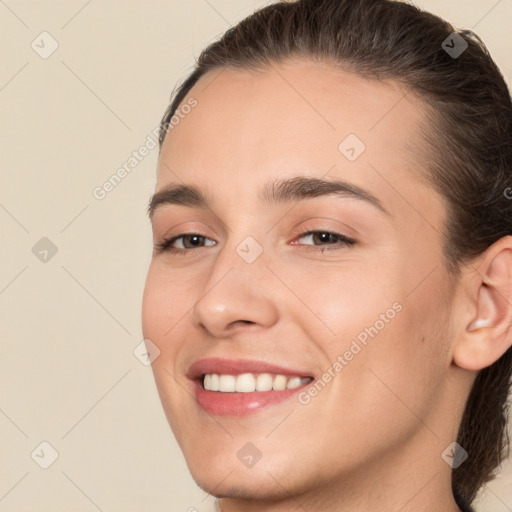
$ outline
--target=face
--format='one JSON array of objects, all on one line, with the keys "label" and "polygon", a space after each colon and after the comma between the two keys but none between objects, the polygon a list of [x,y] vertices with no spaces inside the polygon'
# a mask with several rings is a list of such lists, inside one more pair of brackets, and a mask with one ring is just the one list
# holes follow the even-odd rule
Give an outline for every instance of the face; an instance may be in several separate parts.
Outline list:
[{"label": "face", "polygon": [[[433,449],[437,460],[445,445],[446,407],[452,406],[445,381],[450,363],[447,328],[451,285],[443,265],[440,234],[446,209],[440,196],[417,178],[418,170],[407,148],[420,143],[422,112],[420,101],[393,82],[372,82],[324,64],[294,60],[257,72],[218,70],[204,75],[187,96],[198,102],[166,135],[160,157],[152,221],[155,246],[143,297],[143,333],[161,352],[152,365],[160,397],[170,424],[196,482],[213,495],[264,498],[311,492],[388,469],[386,465],[412,455],[428,460]],[[177,190],[184,185],[198,189],[195,194]],[[165,250],[156,246],[170,240]]]}]

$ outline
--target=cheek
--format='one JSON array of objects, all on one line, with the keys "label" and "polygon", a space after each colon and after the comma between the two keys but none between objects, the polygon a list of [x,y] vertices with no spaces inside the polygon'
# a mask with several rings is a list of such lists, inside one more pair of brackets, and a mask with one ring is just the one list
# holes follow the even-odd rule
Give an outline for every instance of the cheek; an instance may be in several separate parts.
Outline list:
[{"label": "cheek", "polygon": [[[447,348],[447,305],[438,301],[448,293],[441,272],[434,274],[411,294],[414,285],[407,282],[407,276],[396,267],[396,273],[388,271],[386,280],[380,270],[367,271],[331,272],[329,276],[322,272],[311,273],[301,282],[297,282],[297,293],[315,314],[304,315],[304,309],[297,307],[296,312],[302,312],[301,324],[307,329],[307,333],[323,354],[325,372],[332,371],[336,376],[329,385],[335,393],[329,398],[342,403],[357,416],[357,410],[381,411],[385,416],[389,410],[408,413],[401,400],[416,411],[426,410],[431,404],[445,369],[449,364]],[[418,283],[418,275],[411,271],[411,282]]]},{"label": "cheek", "polygon": [[173,370],[176,357],[177,344],[172,342],[179,324],[177,324],[176,300],[175,293],[161,272],[158,272],[152,263],[147,276],[142,303],[142,329],[144,339],[149,339],[159,349],[159,356],[153,361],[152,366],[157,385],[161,382],[165,382],[169,377],[159,375],[167,367]]},{"label": "cheek", "polygon": [[[437,300],[448,292],[442,289],[442,283],[434,279],[429,283],[424,282],[424,287],[407,296],[396,291],[396,296],[401,308],[388,323],[378,323],[370,319],[372,326],[365,326],[364,333],[368,335],[364,346],[360,343],[362,350],[345,369],[345,384],[350,387],[351,402],[354,412],[358,407],[375,412],[374,420],[382,421],[390,427],[389,434],[401,425],[408,425],[412,428],[418,425],[418,418],[427,418],[439,400],[445,371],[449,366],[449,345],[448,341],[449,307]],[[343,394],[348,394],[349,389],[344,386]],[[385,312],[378,309],[372,309],[377,313]],[[365,422],[364,416],[357,421]]]},{"label": "cheek", "polygon": [[178,374],[177,362],[182,345],[177,341],[185,338],[182,331],[183,325],[178,321],[184,314],[184,301],[176,299],[181,296],[181,292],[169,278],[169,272],[165,272],[157,262],[153,261],[148,271],[142,301],[142,327],[144,339],[149,339],[157,346],[160,352],[158,356],[151,365],[158,393],[169,423],[176,435],[181,438],[179,421],[172,411],[184,409],[182,388],[176,384],[174,376]]},{"label": "cheek", "polygon": [[158,274],[155,270],[154,265],[152,262],[147,274],[143,296],[142,305],[142,328],[144,337],[151,339],[158,338],[159,328],[165,317],[164,310],[164,306],[167,299],[165,289],[158,278]]},{"label": "cheek", "polygon": [[161,263],[153,260],[147,274],[142,303],[142,328],[145,337],[157,340],[169,335],[169,332],[194,304],[190,298],[190,284],[172,272],[163,268]]},{"label": "cheek", "polygon": [[287,303],[296,312],[297,321],[301,323],[308,322],[308,335],[319,344],[327,354],[336,356],[342,351],[349,348],[353,338],[365,339],[369,337],[368,330],[375,331],[375,325],[379,332],[388,328],[388,326],[398,314],[400,295],[398,288],[394,288],[392,283],[384,281],[382,273],[358,262],[351,261],[335,267],[319,266],[310,268],[307,272],[295,273],[304,276],[293,281],[293,289],[300,301],[290,295]]}]

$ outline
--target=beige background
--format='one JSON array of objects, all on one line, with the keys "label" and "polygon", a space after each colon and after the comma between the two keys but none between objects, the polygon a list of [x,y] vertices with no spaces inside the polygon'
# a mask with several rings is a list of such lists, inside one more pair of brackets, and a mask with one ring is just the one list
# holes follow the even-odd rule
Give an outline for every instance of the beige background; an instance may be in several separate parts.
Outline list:
[{"label": "beige background", "polygon": [[[0,191],[1,260],[0,265],[0,334],[2,346],[0,369],[0,512],[9,511],[164,511],[211,510],[211,500],[194,484],[164,417],[150,371],[132,353],[142,339],[140,311],[143,286],[151,252],[151,230],[144,211],[155,184],[156,148],[103,200],[93,198],[93,188],[100,186],[144,143],[161,118],[173,86],[191,70],[193,59],[208,42],[265,2],[258,0],[178,0],[156,1],[75,0],[57,1],[0,0],[0,31],[2,35],[0,77],[1,186]],[[508,81],[512,83],[511,36],[507,23],[512,19],[512,0],[423,0],[415,3],[448,19],[459,27],[473,28],[483,37]],[[477,510],[503,512],[512,510],[512,470],[506,469],[498,480],[486,488]],[[58,250],[43,263],[31,250],[42,237],[48,237]],[[40,463],[50,460],[50,449],[38,445],[43,441],[49,442],[60,455],[48,469],[41,469],[31,457]],[[58,42],[58,49],[45,60],[31,48],[32,40],[40,53],[52,49],[49,36],[37,36],[45,30]]]}]

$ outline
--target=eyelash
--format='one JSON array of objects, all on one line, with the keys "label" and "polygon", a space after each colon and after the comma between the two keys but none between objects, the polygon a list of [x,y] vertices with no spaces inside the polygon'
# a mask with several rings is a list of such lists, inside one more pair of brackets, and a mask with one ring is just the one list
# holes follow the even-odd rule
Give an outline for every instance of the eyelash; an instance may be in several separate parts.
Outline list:
[{"label": "eyelash", "polygon": [[[351,247],[355,245],[356,241],[342,234],[329,231],[315,230],[303,232],[295,237],[298,239],[308,235],[321,234],[326,234],[331,235],[339,239],[338,243],[327,245],[305,245],[306,250],[311,250],[325,252],[325,251],[338,250],[344,247]],[[184,233],[179,235],[166,238],[161,242],[155,244],[157,248],[158,252],[166,252],[180,256],[185,256],[193,250],[196,249],[203,249],[204,247],[189,248],[183,249],[178,249],[171,247],[174,242],[186,236],[194,237],[194,236],[206,239],[209,238],[199,233]],[[301,244],[293,244],[296,245],[303,245]]]}]

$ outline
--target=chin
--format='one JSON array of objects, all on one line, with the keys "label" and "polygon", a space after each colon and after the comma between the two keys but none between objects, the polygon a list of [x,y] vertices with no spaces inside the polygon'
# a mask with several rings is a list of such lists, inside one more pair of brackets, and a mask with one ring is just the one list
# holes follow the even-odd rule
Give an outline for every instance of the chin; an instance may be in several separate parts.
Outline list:
[{"label": "chin", "polygon": [[281,499],[289,498],[289,492],[282,486],[278,485],[277,481],[271,476],[263,470],[258,473],[254,473],[250,470],[244,471],[236,471],[224,473],[218,469],[211,471],[203,471],[191,472],[193,479],[199,487],[209,494],[218,498],[226,498],[250,500],[263,501],[278,501]]},{"label": "chin", "polygon": [[312,485],[311,476],[297,471],[296,460],[292,457],[283,453],[281,458],[274,453],[271,459],[264,456],[253,467],[247,468],[236,456],[239,449],[239,444],[232,440],[237,449],[216,450],[213,454],[210,447],[209,453],[205,455],[196,452],[192,455],[184,453],[192,477],[198,486],[209,494],[218,498],[227,498],[263,501],[278,501],[289,497],[290,492],[299,494]]}]

